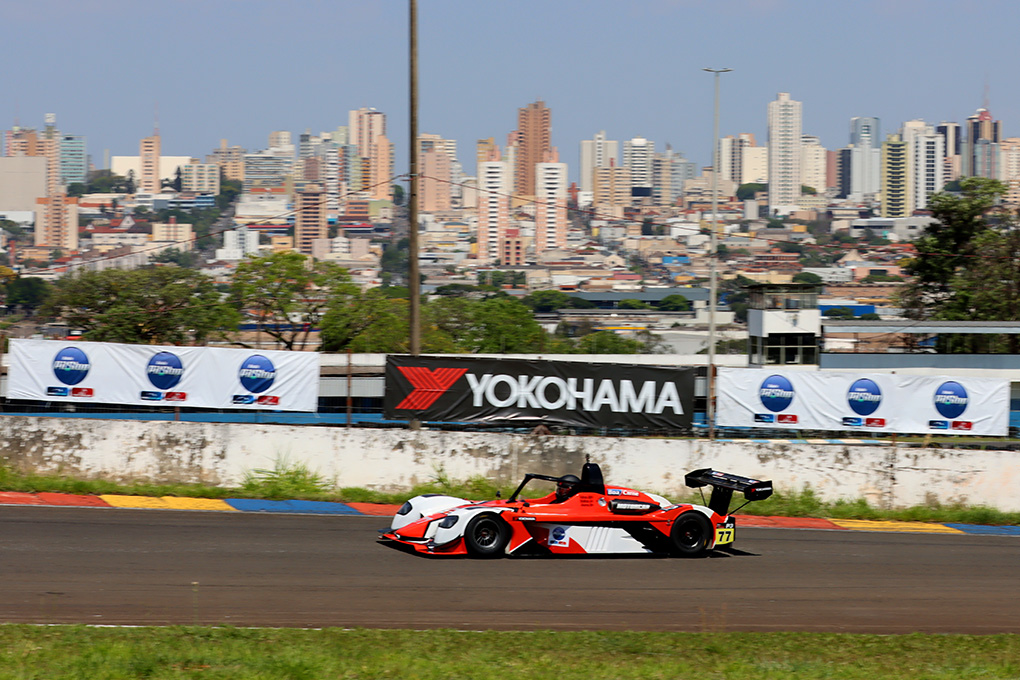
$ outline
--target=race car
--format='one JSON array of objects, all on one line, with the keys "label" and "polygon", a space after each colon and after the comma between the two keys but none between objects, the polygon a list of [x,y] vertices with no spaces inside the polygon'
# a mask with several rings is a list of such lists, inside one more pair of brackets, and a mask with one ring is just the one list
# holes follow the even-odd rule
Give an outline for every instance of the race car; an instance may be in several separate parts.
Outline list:
[{"label": "race car", "polygon": [[[381,542],[421,554],[439,556],[465,555],[480,558],[530,554],[575,555],[610,554],[661,554],[698,558],[717,548],[731,545],[735,538],[735,521],[729,509],[734,492],[743,493],[746,503],[770,497],[773,483],[706,469],[693,470],[684,477],[688,488],[712,487],[707,506],[687,503],[675,504],[658,495],[605,484],[599,465],[588,462],[583,465],[580,477],[571,474],[558,477],[528,472],[510,498],[479,502],[437,494],[419,495],[404,503],[393,518],[390,528],[382,530]],[[534,479],[556,483],[556,490],[542,497],[530,499],[520,498],[525,486]]]}]

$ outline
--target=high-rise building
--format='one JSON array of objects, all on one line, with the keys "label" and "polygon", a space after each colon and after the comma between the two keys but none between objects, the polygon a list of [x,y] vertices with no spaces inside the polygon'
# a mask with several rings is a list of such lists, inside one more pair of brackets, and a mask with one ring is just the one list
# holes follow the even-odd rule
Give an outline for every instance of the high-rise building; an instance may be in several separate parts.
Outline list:
[{"label": "high-rise building", "polygon": [[582,140],[580,147],[580,191],[590,192],[594,190],[594,168],[605,167],[612,165],[620,165],[619,141],[608,140],[604,130],[599,132],[590,140]]},{"label": "high-rise building", "polygon": [[180,166],[181,176],[181,191],[195,193],[220,194],[220,167],[214,163],[190,163]]},{"label": "high-rise building", "polygon": [[979,108],[976,113],[966,119],[966,139],[964,147],[963,172],[964,176],[978,176],[996,179],[1000,178],[999,144],[1001,136],[1001,121],[995,120],[987,108]]},{"label": "high-rise building", "polygon": [[825,192],[828,188],[826,178],[826,150],[817,136],[809,135],[801,135],[801,162],[802,170],[801,181],[802,185],[813,188],[820,194]]},{"label": "high-rise building", "polygon": [[1005,198],[1006,202],[1014,206],[1020,205],[1020,138],[1014,137],[1003,139],[1000,143],[1002,161],[1003,181],[1008,185],[1008,192]]},{"label": "high-rise building", "polygon": [[908,181],[910,196],[910,207],[911,211],[927,207],[928,197],[942,189],[945,183],[944,178],[945,137],[936,133],[935,127],[918,118],[904,123],[901,129],[900,138],[907,144],[908,164]]},{"label": "high-rise building", "polygon": [[509,226],[510,208],[510,168],[506,161],[501,160],[498,148],[492,148],[486,160],[479,162],[477,172],[477,233],[476,237],[477,259],[482,262],[499,261],[499,245]]},{"label": "high-rise building", "polygon": [[212,153],[206,156],[206,163],[213,163],[219,166],[221,173],[225,179],[244,182],[244,161],[245,149],[239,146],[227,147],[227,139],[222,139],[219,148],[214,149]]},{"label": "high-rise building", "polygon": [[623,166],[596,167],[594,174],[593,205],[594,218],[599,219],[615,219],[622,218],[626,207],[630,205],[631,199],[631,186],[632,182],[629,169]]},{"label": "high-rise building", "polygon": [[34,239],[34,246],[46,246],[61,250],[66,254],[78,250],[78,197],[69,197],[62,191],[37,199]]},{"label": "high-rise building", "polygon": [[685,158],[683,154],[673,150],[668,144],[664,153],[655,153],[653,157],[653,186],[652,197],[655,205],[666,206],[676,205],[683,193],[683,182],[696,176],[695,163]]},{"label": "high-rise building", "polygon": [[137,191],[143,193],[159,193],[161,189],[160,167],[161,143],[158,128],[152,136],[143,138],[140,143],[140,175],[137,186]]},{"label": "high-rise building", "polygon": [[801,194],[801,145],[802,123],[802,103],[791,99],[790,93],[778,93],[776,100],[768,104],[769,204],[769,214],[786,214],[796,209],[799,203]]},{"label": "high-rise building", "polygon": [[876,195],[881,189],[881,136],[879,119],[874,117],[853,117],[850,124],[850,155],[849,196],[857,200],[862,200],[866,197]]},{"label": "high-rise building", "polygon": [[551,110],[540,100],[518,109],[515,137],[514,178],[514,193],[518,196],[535,196],[536,164],[540,163],[552,149],[551,140]]},{"label": "high-rise building", "polygon": [[945,156],[943,160],[943,171],[944,177],[947,182],[959,179],[962,174],[962,129],[958,123],[943,121],[936,126],[936,133],[944,137]]},{"label": "high-rise building", "polygon": [[328,238],[328,223],[326,201],[326,197],[320,185],[311,184],[295,194],[295,218],[294,237],[295,249],[304,254],[311,255],[313,251],[313,242],[317,239],[323,239]]},{"label": "high-rise building", "polygon": [[371,108],[363,108],[349,112],[348,142],[356,147],[361,160],[360,165],[360,182],[350,184],[351,190],[367,192],[372,199],[387,200],[392,196],[390,181],[393,176],[393,147],[386,135],[386,118],[384,113]]},{"label": "high-rise building", "polygon": [[60,183],[64,185],[75,183],[86,183],[88,178],[89,166],[86,143],[86,137],[73,135],[60,135],[59,140]]},{"label": "high-rise building", "polygon": [[908,144],[897,134],[890,134],[881,147],[881,205],[880,216],[890,218],[908,217],[912,214],[909,168],[910,163]]},{"label": "high-rise building", "polygon": [[445,140],[436,134],[421,134],[418,144],[420,182],[419,207],[424,212],[450,211],[452,207],[452,198],[453,168],[455,161],[456,140]]},{"label": "high-rise building", "polygon": [[535,210],[535,249],[537,253],[566,246],[566,241],[568,221],[567,164],[559,162],[558,152],[554,147],[546,156],[544,160],[536,165]]},{"label": "high-rise building", "polygon": [[623,157],[623,164],[630,172],[631,188],[651,189],[653,185],[653,170],[654,142],[642,137],[636,137],[624,142]]}]

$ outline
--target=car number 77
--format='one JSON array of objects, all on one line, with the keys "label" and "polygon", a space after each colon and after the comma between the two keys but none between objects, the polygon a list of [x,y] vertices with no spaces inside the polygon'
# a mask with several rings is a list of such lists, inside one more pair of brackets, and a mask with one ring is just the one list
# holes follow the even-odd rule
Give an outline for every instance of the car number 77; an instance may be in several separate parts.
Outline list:
[{"label": "car number 77", "polygon": [[735,529],[732,527],[717,527],[717,534],[716,545],[721,545],[731,543],[734,541]]}]

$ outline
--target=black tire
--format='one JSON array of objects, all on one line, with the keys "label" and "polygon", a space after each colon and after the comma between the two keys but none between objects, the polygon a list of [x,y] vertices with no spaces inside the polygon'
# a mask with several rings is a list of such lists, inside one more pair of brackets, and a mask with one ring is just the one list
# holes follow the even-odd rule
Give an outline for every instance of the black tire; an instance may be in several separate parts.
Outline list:
[{"label": "black tire", "polygon": [[670,535],[675,554],[684,557],[701,557],[707,554],[709,546],[713,539],[713,529],[708,519],[698,511],[690,511],[683,514],[675,520]]},{"label": "black tire", "polygon": [[482,514],[473,518],[468,524],[464,534],[465,545],[469,555],[479,558],[491,558],[503,555],[510,538],[510,530],[505,521],[493,514]]}]

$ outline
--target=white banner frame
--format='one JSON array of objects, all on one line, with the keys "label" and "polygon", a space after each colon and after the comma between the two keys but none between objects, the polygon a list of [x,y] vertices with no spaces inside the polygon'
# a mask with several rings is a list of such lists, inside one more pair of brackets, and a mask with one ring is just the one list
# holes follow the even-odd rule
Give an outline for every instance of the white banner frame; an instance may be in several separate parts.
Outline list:
[{"label": "white banner frame", "polygon": [[194,408],[315,412],[318,408],[320,363],[318,353],[204,347],[139,345],[63,340],[11,339],[8,357],[9,363],[6,397],[11,399],[148,406],[173,406]]},{"label": "white banner frame", "polygon": [[874,433],[934,434],[1009,436],[1010,385],[1005,379],[819,371],[785,370],[782,365],[760,368],[719,368],[717,374],[716,426],[805,430],[858,431]]}]

